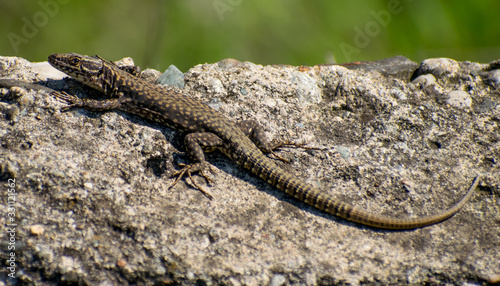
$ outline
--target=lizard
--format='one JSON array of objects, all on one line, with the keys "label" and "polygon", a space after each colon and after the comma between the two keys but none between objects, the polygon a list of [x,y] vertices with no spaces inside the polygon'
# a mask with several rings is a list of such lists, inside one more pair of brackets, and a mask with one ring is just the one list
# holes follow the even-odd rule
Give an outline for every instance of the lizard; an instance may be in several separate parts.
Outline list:
[{"label": "lizard", "polygon": [[264,153],[273,153],[273,149],[284,144],[278,143],[273,145],[266,137],[262,128],[254,121],[247,121],[236,123],[228,119],[224,115],[200,101],[173,90],[169,90],[141,79],[137,74],[120,68],[114,63],[98,56],[92,57],[73,53],[63,54],[55,54],[49,56],[48,61],[52,66],[79,81],[105,94],[107,99],[97,100],[82,98],[63,92],[57,92],[53,95],[69,104],[63,110],[78,107],[95,111],[122,110],[185,132],[184,145],[191,160],[190,164],[180,165],[181,169],[172,174],[177,177],[172,186],[186,174],[195,187],[202,190],[191,177],[191,173],[196,173],[211,181],[203,172],[206,166],[204,151],[219,150],[236,163],[285,193],[322,211],[370,227],[386,229],[414,229],[434,224],[445,220],[457,213],[471,197],[479,181],[479,176],[474,177],[472,184],[464,197],[454,205],[441,213],[413,218],[398,218],[370,213],[349,203],[340,201],[282,169]]}]

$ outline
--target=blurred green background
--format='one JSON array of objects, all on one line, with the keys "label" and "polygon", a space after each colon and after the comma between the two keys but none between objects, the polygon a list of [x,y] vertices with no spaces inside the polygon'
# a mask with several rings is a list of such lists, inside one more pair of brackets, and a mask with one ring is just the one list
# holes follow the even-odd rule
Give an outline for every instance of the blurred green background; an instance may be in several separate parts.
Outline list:
[{"label": "blurred green background", "polygon": [[173,63],[184,72],[194,65],[229,58],[263,64],[309,65],[381,59],[397,55],[403,55],[417,62],[429,57],[448,57],[460,60],[487,62],[500,58],[500,1],[379,0],[350,1],[262,0],[147,0],[142,1],[122,0],[97,1],[53,0],[2,0],[0,6],[0,56],[20,56],[32,61],[45,61],[49,54],[57,52],[75,52],[90,55],[98,54],[110,60],[117,60],[127,56],[133,57],[137,65],[163,70]]}]

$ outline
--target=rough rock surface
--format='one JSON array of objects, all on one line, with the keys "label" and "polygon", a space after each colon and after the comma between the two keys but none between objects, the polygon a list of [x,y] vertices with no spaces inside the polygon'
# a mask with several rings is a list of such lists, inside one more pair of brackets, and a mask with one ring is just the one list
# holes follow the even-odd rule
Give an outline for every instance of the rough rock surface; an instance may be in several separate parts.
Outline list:
[{"label": "rough rock surface", "polygon": [[[461,199],[476,173],[481,175],[481,181],[473,197],[458,214],[442,223],[411,231],[387,231],[365,227],[321,212],[280,192],[238,166],[219,153],[207,155],[215,185],[205,187],[215,198],[211,201],[184,181],[169,190],[172,172],[188,159],[182,152],[182,133],[122,112],[95,113],[81,109],[59,112],[66,105],[49,96],[50,89],[63,90],[83,96],[98,97],[97,93],[79,83],[18,58],[0,57],[0,100],[0,183],[2,195],[0,221],[7,231],[0,232],[0,257],[3,263],[15,254],[14,269],[2,263],[0,283],[26,285],[372,285],[481,285],[500,281],[500,102],[498,61],[490,64],[459,62],[449,59],[429,59],[420,65],[401,57],[372,62],[307,67],[265,66],[228,59],[218,63],[195,66],[185,74],[185,94],[205,102],[234,120],[257,119],[270,137],[290,139],[328,150],[284,149],[278,153],[291,163],[278,162],[285,170],[339,198],[374,213],[404,217],[438,213]],[[15,79],[47,86],[44,90],[18,88]]]}]

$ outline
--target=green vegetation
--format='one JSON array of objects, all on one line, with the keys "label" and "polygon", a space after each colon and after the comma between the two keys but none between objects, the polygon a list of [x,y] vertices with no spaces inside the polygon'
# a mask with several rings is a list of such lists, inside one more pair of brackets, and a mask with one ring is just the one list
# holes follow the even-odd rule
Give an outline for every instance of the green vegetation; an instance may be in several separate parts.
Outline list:
[{"label": "green vegetation", "polygon": [[432,57],[448,57],[460,60],[487,62],[500,58],[500,38],[498,34],[498,12],[500,8],[500,1],[372,0],[357,1],[255,0],[148,0],[142,1],[120,0],[98,1],[44,0],[29,1],[15,0],[4,0],[0,6],[0,56],[15,55],[34,61],[44,61],[49,54],[56,52],[76,52],[90,55],[98,54],[113,61],[128,56],[133,57],[137,65],[163,70],[173,63],[183,71],[196,64],[217,61],[224,58],[234,58],[262,64],[312,65],[323,63],[382,59],[396,55],[403,55],[417,61]]}]

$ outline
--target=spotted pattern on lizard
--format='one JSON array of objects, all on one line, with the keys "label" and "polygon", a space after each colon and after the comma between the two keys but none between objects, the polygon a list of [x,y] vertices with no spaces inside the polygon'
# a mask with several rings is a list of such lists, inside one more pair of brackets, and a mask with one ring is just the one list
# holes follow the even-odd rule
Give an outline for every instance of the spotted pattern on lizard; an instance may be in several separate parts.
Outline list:
[{"label": "spotted pattern on lizard", "polygon": [[264,139],[262,131],[255,122],[251,121],[239,124],[233,123],[222,114],[201,102],[177,92],[154,85],[121,69],[113,63],[98,57],[91,57],[73,54],[53,54],[49,56],[49,64],[85,84],[102,92],[109,97],[105,100],[80,99],[75,96],[64,93],[56,93],[56,96],[70,103],[69,107],[80,107],[97,111],[120,109],[186,132],[185,145],[193,163],[184,166],[177,174],[178,179],[184,175],[191,177],[191,173],[198,172],[202,175],[205,168],[204,148],[220,150],[234,161],[262,179],[293,197],[326,212],[360,224],[378,228],[393,229],[411,229],[425,226],[440,222],[450,217],[460,210],[472,195],[480,178],[475,178],[466,195],[452,207],[439,214],[414,218],[394,218],[370,213],[338,200],[280,168],[261,151],[271,153],[274,146]]}]

